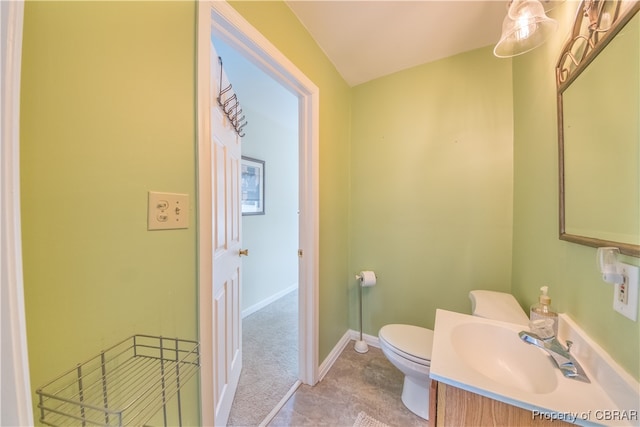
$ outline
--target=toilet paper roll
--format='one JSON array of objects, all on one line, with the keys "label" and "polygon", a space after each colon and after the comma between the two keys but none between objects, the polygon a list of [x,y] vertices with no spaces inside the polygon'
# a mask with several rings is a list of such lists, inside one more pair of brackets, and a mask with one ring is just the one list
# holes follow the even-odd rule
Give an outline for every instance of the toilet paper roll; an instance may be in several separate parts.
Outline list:
[{"label": "toilet paper roll", "polygon": [[361,286],[365,287],[369,287],[377,285],[376,284],[376,276],[374,272],[372,271],[361,271],[357,277],[360,281]]}]

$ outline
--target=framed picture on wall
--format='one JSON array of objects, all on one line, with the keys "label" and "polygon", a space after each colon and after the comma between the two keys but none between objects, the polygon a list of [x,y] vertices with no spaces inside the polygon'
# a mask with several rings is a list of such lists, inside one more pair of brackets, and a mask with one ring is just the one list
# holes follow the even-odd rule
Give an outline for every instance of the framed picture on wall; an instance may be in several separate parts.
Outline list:
[{"label": "framed picture on wall", "polygon": [[241,174],[241,197],[242,215],[265,215],[264,201],[265,187],[264,188],[265,176],[265,161],[243,156],[242,155]]}]

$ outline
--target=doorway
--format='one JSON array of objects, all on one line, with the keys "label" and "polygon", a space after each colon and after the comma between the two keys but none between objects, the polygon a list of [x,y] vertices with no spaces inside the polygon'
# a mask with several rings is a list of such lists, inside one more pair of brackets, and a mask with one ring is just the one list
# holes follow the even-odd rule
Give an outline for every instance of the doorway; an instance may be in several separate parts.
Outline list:
[{"label": "doorway", "polygon": [[[297,259],[298,265],[298,343],[298,381],[313,386],[318,378],[318,245],[319,238],[318,223],[318,151],[319,89],[229,5],[223,2],[200,2],[199,7],[198,58],[198,153],[206,151],[211,132],[209,119],[212,106],[212,98],[208,83],[210,62],[209,51],[211,36],[215,35],[294,95],[298,101],[298,186],[299,198]],[[201,394],[202,420],[204,425],[213,425],[216,405],[216,382],[220,378],[214,378],[214,356],[222,344],[214,340],[215,319],[212,314],[211,291],[213,272],[210,241],[211,219],[206,214],[206,207],[211,205],[210,179],[216,172],[214,167],[206,157],[198,155],[199,205],[199,330],[201,349]]]},{"label": "doorway", "polygon": [[[242,371],[229,416],[228,425],[258,425],[266,418],[298,380],[298,175],[298,121],[298,98],[214,35],[212,41],[225,73],[239,102],[240,115],[247,124],[242,130],[241,151],[247,174],[243,171],[242,182],[259,184],[255,188],[263,188],[255,195],[243,188],[243,198],[242,233],[242,247],[248,250],[248,256],[243,257],[241,291]],[[262,174],[254,174],[256,166]]]}]

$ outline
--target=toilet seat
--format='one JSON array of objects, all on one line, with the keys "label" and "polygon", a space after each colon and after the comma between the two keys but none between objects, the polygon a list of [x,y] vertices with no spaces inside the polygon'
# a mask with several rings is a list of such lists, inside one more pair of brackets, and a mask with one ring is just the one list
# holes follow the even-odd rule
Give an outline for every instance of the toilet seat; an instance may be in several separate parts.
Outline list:
[{"label": "toilet seat", "polygon": [[431,359],[431,353],[433,342],[433,331],[428,329],[416,326],[403,324],[390,324],[382,327],[379,332],[379,339],[388,345],[388,348],[399,356],[426,367],[430,367]]}]

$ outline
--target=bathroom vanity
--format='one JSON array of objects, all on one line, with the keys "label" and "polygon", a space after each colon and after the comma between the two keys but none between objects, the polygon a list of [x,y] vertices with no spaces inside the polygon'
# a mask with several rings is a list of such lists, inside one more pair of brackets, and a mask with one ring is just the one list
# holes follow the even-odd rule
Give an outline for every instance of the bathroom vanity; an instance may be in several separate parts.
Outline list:
[{"label": "bathroom vanity", "polygon": [[551,419],[540,414],[535,414],[531,411],[452,386],[432,380],[430,391],[429,414],[429,427],[444,426],[551,426],[563,426],[569,424],[559,420]]},{"label": "bathroom vanity", "polygon": [[640,384],[622,369],[565,314],[559,316],[559,342],[573,341],[570,352],[584,369],[590,382],[566,378],[543,349],[526,343],[519,337],[519,332],[527,328],[522,325],[437,309],[430,372],[431,384],[429,404],[430,425],[557,425],[561,422],[588,426],[607,425],[627,426],[640,424]]}]

